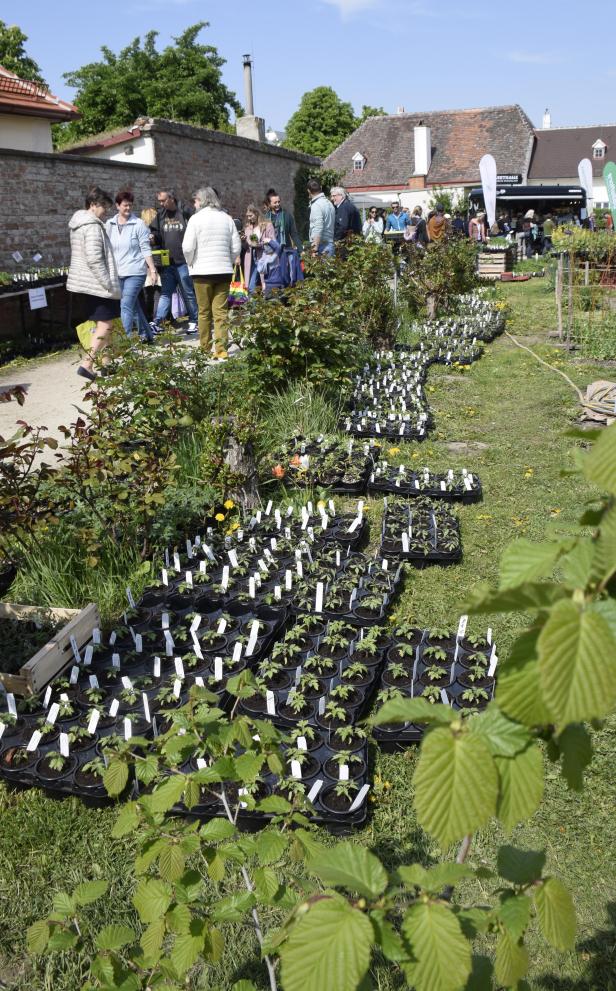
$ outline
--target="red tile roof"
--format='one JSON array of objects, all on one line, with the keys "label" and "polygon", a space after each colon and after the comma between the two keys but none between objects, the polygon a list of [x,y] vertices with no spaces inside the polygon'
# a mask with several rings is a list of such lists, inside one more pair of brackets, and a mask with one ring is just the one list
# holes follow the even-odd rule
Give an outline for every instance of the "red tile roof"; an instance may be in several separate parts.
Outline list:
[{"label": "red tile roof", "polygon": [[[479,161],[486,152],[495,156],[498,173],[526,174],[533,136],[533,125],[519,105],[497,107],[401,114],[369,118],[325,160],[325,166],[343,172],[343,184],[349,188],[360,187],[406,186],[414,173],[414,127],[423,124],[431,129],[432,160],[426,183],[432,185],[480,182]],[[358,151],[366,157],[364,170],[353,172],[352,156]]]},{"label": "red tile roof", "polygon": [[[616,124],[566,128],[553,128],[535,131],[536,142],[529,173],[529,181],[548,179],[569,179],[576,178],[578,174],[578,164],[582,158],[590,158],[594,176],[600,176],[607,161],[616,158]],[[600,138],[607,146],[604,159],[593,159],[593,144]]]},{"label": "red tile roof", "polygon": [[66,154],[82,154],[104,148],[126,143],[141,136],[143,132],[141,127],[136,123],[131,129],[123,128],[119,130],[101,133],[97,135],[93,135],[63,147],[62,152]]},{"label": "red tile roof", "polygon": [[14,73],[0,66],[0,113],[41,117],[54,121],[68,121],[76,119],[80,116],[76,107],[71,104],[56,97],[45,88],[36,83],[21,79]]}]

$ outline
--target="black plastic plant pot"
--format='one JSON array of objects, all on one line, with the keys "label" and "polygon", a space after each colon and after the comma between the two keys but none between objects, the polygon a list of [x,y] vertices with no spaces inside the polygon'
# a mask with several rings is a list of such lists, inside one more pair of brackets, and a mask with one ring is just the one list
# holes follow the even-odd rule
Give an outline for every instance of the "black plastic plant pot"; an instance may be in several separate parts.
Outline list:
[{"label": "black plastic plant pot", "polygon": [[412,672],[408,671],[404,676],[394,676],[390,671],[386,669],[381,676],[382,684],[388,687],[404,690],[412,684],[413,680]]},{"label": "black plastic plant pot", "polygon": [[63,768],[57,770],[51,767],[49,763],[51,758],[49,754],[42,757],[35,766],[35,774],[43,786],[55,784],[57,782],[64,781],[74,770],[77,764],[77,758],[73,756],[66,757],[66,763]]},{"label": "black plastic plant pot", "polygon": [[435,686],[441,688],[449,686],[452,682],[449,665],[445,665],[448,669],[447,673],[435,680],[431,680],[427,674],[428,668],[425,669],[418,678],[418,682],[424,687]]},{"label": "black plastic plant pot", "polygon": [[486,666],[485,676],[481,678],[477,678],[473,681],[467,671],[458,671],[456,675],[456,681],[465,688],[480,688],[492,691],[495,681],[493,677],[488,676]]},{"label": "black plastic plant pot", "polygon": [[362,749],[365,745],[365,738],[354,735],[349,739],[341,739],[335,730],[331,731],[327,730],[322,734],[326,744],[332,751],[345,751],[356,752]]},{"label": "black plastic plant pot", "polygon": [[92,771],[86,770],[81,766],[74,772],[74,790],[76,793],[99,798],[107,797],[107,793],[103,783],[102,777]]},{"label": "black plastic plant pot", "polygon": [[[301,780],[305,781],[315,778],[319,772],[321,766],[319,760],[308,752],[308,756],[301,766],[301,771],[302,773]],[[292,773],[290,761],[285,768],[285,772],[287,776],[291,776]]]},{"label": "black plastic plant pot", "polygon": [[12,745],[7,747],[0,752],[0,770],[5,776],[17,778],[31,774],[37,761],[41,755],[39,750],[27,751],[24,746]]},{"label": "black plastic plant pot", "polygon": [[369,627],[377,625],[383,621],[385,615],[385,611],[382,607],[376,612],[372,610],[364,608],[360,605],[353,607],[353,616],[356,622],[359,622],[362,626]]},{"label": "black plastic plant pot", "polygon": [[152,588],[146,589],[139,601],[139,606],[152,609],[156,609],[169,602],[169,598],[173,593],[177,583],[171,583],[167,586],[163,586],[159,588]]},{"label": "black plastic plant pot", "polygon": [[[318,731],[312,727],[310,731],[313,735],[312,739],[309,735],[305,736],[307,749],[310,753],[318,750],[324,746],[324,741],[319,731]],[[301,734],[297,731],[292,734],[293,739],[296,740]]]},{"label": "black plastic plant pot", "polygon": [[316,708],[314,704],[307,702],[301,712],[294,711],[291,706],[285,703],[279,707],[279,715],[286,721],[292,724],[302,720],[311,721],[315,718],[315,714]]},{"label": "black plastic plant pot", "polygon": [[2,738],[2,743],[9,739],[15,740],[18,739],[22,739],[26,731],[27,725],[26,719],[22,715],[18,715],[14,722],[5,722],[6,729],[4,731]]},{"label": "black plastic plant pot", "polygon": [[319,802],[323,809],[329,814],[335,817],[346,817],[349,813],[352,804],[356,797],[356,793],[352,793],[350,799],[342,795],[336,795],[335,791],[336,785],[331,785],[321,790],[319,794]]},{"label": "black plastic plant pot", "polygon": [[[337,782],[340,780],[340,764],[333,756],[324,763],[323,768],[325,775],[331,780]],[[359,761],[352,761],[348,764],[349,776],[352,780],[363,778],[367,770],[365,761],[362,759]]]}]

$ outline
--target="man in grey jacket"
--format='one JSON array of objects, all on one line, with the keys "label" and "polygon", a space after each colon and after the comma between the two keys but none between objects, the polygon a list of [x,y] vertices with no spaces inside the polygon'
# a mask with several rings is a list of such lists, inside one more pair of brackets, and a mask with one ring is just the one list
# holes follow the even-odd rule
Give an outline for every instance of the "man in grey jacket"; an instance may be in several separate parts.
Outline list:
[{"label": "man in grey jacket", "polygon": [[309,230],[309,238],[313,255],[326,255],[333,256],[335,252],[334,245],[335,209],[332,203],[325,197],[320,184],[316,179],[310,179],[307,185],[308,192],[311,200]]}]

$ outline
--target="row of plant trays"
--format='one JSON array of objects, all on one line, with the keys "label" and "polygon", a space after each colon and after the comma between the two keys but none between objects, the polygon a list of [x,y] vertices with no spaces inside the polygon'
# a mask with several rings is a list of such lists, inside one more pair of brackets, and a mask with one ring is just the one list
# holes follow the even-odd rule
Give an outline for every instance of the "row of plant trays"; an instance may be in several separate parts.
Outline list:
[{"label": "row of plant trays", "polygon": [[[386,661],[382,672],[377,699],[379,705],[398,697],[423,697],[433,704],[442,702],[463,711],[481,711],[494,696],[497,661],[496,647],[492,640],[492,631],[488,630],[485,636],[466,635],[467,617],[462,617],[457,630],[446,628],[419,629],[406,625],[397,629],[386,655]],[[373,730],[373,738],[384,750],[395,750],[420,740],[424,731],[423,724],[397,724],[377,726]]]},{"label": "row of plant trays", "polygon": [[459,561],[462,555],[459,522],[444,505],[420,496],[414,502],[384,498],[385,510],[383,516],[380,555],[384,560],[406,561],[418,567],[428,564],[450,564]]},{"label": "row of plant trays", "polygon": [[47,287],[61,283],[65,283],[67,278],[67,271],[64,267],[56,270],[57,275],[51,270],[46,270],[47,274],[43,275],[38,272],[22,273],[15,273],[10,276],[7,274],[6,279],[0,282],[0,296],[20,292],[24,292],[34,288]]},{"label": "row of plant trays", "polygon": [[375,444],[354,445],[353,440],[346,444],[321,436],[314,438],[295,438],[283,448],[271,455],[268,460],[268,474],[300,488],[319,486],[330,489],[333,494],[352,495],[365,494],[368,478],[380,453],[379,448]]},{"label": "row of plant trays", "polygon": [[421,468],[416,471],[408,471],[405,465],[393,466],[382,460],[371,474],[368,486],[369,494],[391,494],[407,498],[416,498],[421,496],[446,502],[461,502],[467,504],[481,501],[483,495],[481,482],[478,476],[464,469],[458,470],[450,469],[444,473],[431,472],[428,468]]},{"label": "row of plant trays", "polygon": [[[192,684],[215,692],[223,709],[231,702],[225,686],[229,677],[261,662],[295,617],[302,615],[301,590],[306,594],[307,625],[314,631],[316,652],[328,649],[328,616],[344,619],[346,635],[364,636],[361,627],[382,617],[400,578],[351,550],[350,544],[365,526],[360,505],[358,515],[343,521],[332,512],[325,527],[322,512],[315,514],[307,507],[294,513],[273,511],[259,514],[229,539],[210,531],[202,538],[187,542],[185,552],[173,552],[159,580],[135,603],[128,589],[129,606],[120,625],[105,635],[95,629],[92,642],[81,652],[75,644],[72,670],[49,686],[44,695],[17,702],[7,695],[8,713],[0,721],[0,773],[13,784],[31,787],[35,784],[60,794],[75,793],[97,802],[106,800],[101,778],[104,741],[149,736],[168,729],[173,715],[187,700]],[[331,819],[337,825],[361,822],[366,812],[366,757],[362,763],[364,777],[355,790],[355,775],[340,784],[341,819]],[[273,605],[268,607],[256,593],[255,568],[274,589]],[[319,821],[325,821],[329,778],[315,807]],[[327,733],[330,760],[345,744]],[[346,545],[330,540],[330,533],[341,527],[350,539]],[[378,608],[367,608],[368,619],[361,619],[361,604],[371,598]],[[244,572],[234,589],[228,586],[234,572]],[[354,807],[354,791],[362,796]]]}]

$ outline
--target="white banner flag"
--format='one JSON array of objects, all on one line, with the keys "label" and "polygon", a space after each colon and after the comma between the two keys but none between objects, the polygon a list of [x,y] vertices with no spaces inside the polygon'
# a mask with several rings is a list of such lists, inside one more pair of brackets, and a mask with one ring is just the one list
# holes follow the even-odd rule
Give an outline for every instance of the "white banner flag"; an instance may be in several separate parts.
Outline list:
[{"label": "white banner flag", "polygon": [[488,223],[488,231],[495,222],[496,198],[496,162],[492,155],[487,154],[482,157],[479,164],[485,207]]},{"label": "white banner flag", "polygon": [[587,158],[583,158],[578,165],[578,173],[580,184],[584,189],[586,193],[586,205],[587,217],[592,214],[594,207],[594,198],[593,183],[592,166],[591,161]]}]

